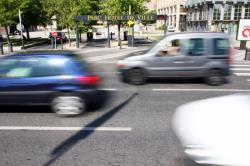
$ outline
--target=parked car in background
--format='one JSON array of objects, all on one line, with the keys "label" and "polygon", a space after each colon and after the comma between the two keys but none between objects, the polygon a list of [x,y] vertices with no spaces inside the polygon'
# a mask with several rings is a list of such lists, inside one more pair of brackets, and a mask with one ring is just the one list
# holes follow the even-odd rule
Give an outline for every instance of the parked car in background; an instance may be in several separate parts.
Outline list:
[{"label": "parked car in background", "polygon": [[[58,31],[56,31],[57,35],[56,37],[56,41],[57,43],[61,43],[61,39],[63,43],[65,43],[69,40],[68,39],[64,32]],[[49,34],[48,41],[50,45],[51,42],[51,38],[53,38],[52,33],[51,31]]]},{"label": "parked car in background", "polygon": [[100,79],[90,68],[88,63],[79,56],[70,52],[46,52],[27,52],[19,53],[1,58],[0,59],[0,105],[50,105],[52,109],[56,114],[63,115],[77,115],[84,112],[88,103],[95,101],[96,94]]},{"label": "parked car in background", "polygon": [[249,105],[250,101],[250,93],[243,93],[241,94],[237,94],[213,98],[196,101],[183,105],[177,108],[173,117],[173,129],[176,135],[179,139],[186,154],[195,161],[200,164],[231,166],[250,166],[250,160],[249,156],[250,146],[250,109]]},{"label": "parked car in background", "polygon": [[149,78],[166,78],[170,77],[179,78],[204,78],[205,82],[210,85],[222,85],[225,81],[225,76],[229,76],[230,74],[231,54],[228,36],[224,33],[200,33],[175,33],[169,34],[144,54],[136,56],[128,57],[122,60],[118,61],[117,66],[118,73],[122,80],[133,84],[138,85],[145,83]]},{"label": "parked car in background", "polygon": [[173,26],[168,26],[167,31],[170,32],[175,32],[175,30]]}]

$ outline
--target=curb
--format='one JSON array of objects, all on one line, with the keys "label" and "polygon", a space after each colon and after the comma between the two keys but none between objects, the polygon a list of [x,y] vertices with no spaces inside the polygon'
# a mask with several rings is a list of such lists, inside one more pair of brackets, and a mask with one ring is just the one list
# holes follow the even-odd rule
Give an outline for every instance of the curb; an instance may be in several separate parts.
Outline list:
[{"label": "curb", "polygon": [[42,41],[44,42],[39,42],[27,45],[24,46],[24,49],[30,48],[36,46],[43,45],[41,44],[46,44],[48,42],[46,41]]}]

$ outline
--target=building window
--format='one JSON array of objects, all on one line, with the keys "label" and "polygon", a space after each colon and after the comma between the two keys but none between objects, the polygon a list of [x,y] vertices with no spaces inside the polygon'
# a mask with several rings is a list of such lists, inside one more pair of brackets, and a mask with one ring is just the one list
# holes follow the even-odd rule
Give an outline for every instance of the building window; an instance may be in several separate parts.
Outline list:
[{"label": "building window", "polygon": [[207,9],[205,9],[202,11],[203,15],[202,17],[204,17],[201,19],[206,20],[207,20]]},{"label": "building window", "polygon": [[221,4],[216,4],[214,5],[213,14],[213,20],[220,20],[221,10]]},{"label": "building window", "polygon": [[250,19],[250,6],[246,6],[245,9],[245,17],[243,18],[247,19]]},{"label": "building window", "polygon": [[202,20],[202,15],[203,13],[201,9],[199,12],[199,20]]},{"label": "building window", "polygon": [[226,4],[224,8],[224,20],[231,20],[231,15],[232,7],[233,6],[229,5]]},{"label": "building window", "polygon": [[242,10],[242,6],[240,5],[236,5],[235,8],[234,16],[234,20],[239,20],[241,17]]},{"label": "building window", "polygon": [[184,5],[180,5],[180,13],[184,13],[185,11],[184,7],[182,6]]}]

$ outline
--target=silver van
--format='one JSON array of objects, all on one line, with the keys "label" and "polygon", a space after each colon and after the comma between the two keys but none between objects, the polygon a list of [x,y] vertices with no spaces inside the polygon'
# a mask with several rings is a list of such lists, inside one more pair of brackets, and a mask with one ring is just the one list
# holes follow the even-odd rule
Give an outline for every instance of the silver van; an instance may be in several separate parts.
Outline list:
[{"label": "silver van", "polygon": [[195,32],[193,33],[173,33],[168,35],[156,44],[144,54],[125,58],[117,63],[118,72],[123,81],[126,81],[133,84],[138,85],[145,83],[147,79],[152,78],[174,77],[178,78],[195,77],[193,78],[200,77],[204,78],[205,82],[210,85],[220,85],[224,83],[225,77],[230,75],[230,70],[231,56],[230,45],[228,37],[225,33],[202,32],[202,33]]}]

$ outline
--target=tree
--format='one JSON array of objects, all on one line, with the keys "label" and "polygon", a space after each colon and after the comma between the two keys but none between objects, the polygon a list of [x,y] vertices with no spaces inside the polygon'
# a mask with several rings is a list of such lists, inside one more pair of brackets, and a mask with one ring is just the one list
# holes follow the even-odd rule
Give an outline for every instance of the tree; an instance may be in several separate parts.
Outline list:
[{"label": "tree", "polygon": [[143,5],[148,1],[146,0],[103,0],[103,2],[100,7],[101,9],[101,13],[103,14],[107,14],[111,15],[116,14],[129,14],[129,6],[131,6],[131,14],[144,14],[147,10],[145,6]]},{"label": "tree", "polygon": [[[155,10],[149,10],[151,11],[148,11],[144,14],[151,15],[157,15],[157,11]],[[144,25],[148,24],[152,24],[156,23],[156,20],[151,20],[153,21],[142,21],[143,26]]]},{"label": "tree", "polygon": [[5,27],[6,34],[7,38],[8,45],[10,45],[10,40],[8,30],[8,26],[14,25],[16,24],[16,20],[18,15],[18,11],[16,9],[18,5],[15,0],[0,0],[0,25],[4,27]]},{"label": "tree", "polygon": [[70,28],[72,28],[75,26],[74,17],[78,15],[93,14],[98,12],[99,10],[99,4],[98,6],[99,0],[44,0],[43,3],[44,7],[46,11],[47,15],[48,18],[54,16],[56,16],[57,21],[59,26],[62,27],[66,27],[68,32],[69,37],[68,35],[70,45],[71,45],[70,30]]},{"label": "tree", "polygon": [[[26,30],[27,35],[27,39],[30,40],[29,31],[30,26],[34,25],[32,26],[42,25],[46,24],[47,19],[46,14],[47,13],[43,10],[42,1],[43,0],[21,0],[23,1],[18,1],[20,2],[19,7],[22,12],[22,22]],[[18,3],[17,1],[16,3]]]},{"label": "tree", "polygon": [[[101,10],[99,11],[103,14],[112,15],[118,15],[129,14],[129,6],[131,6],[131,14],[143,14],[147,11],[144,5],[147,0],[103,0],[101,7],[100,5]],[[121,46],[120,32],[120,28],[122,23],[123,22],[119,21],[115,23],[118,25],[118,35],[119,45]]]}]

